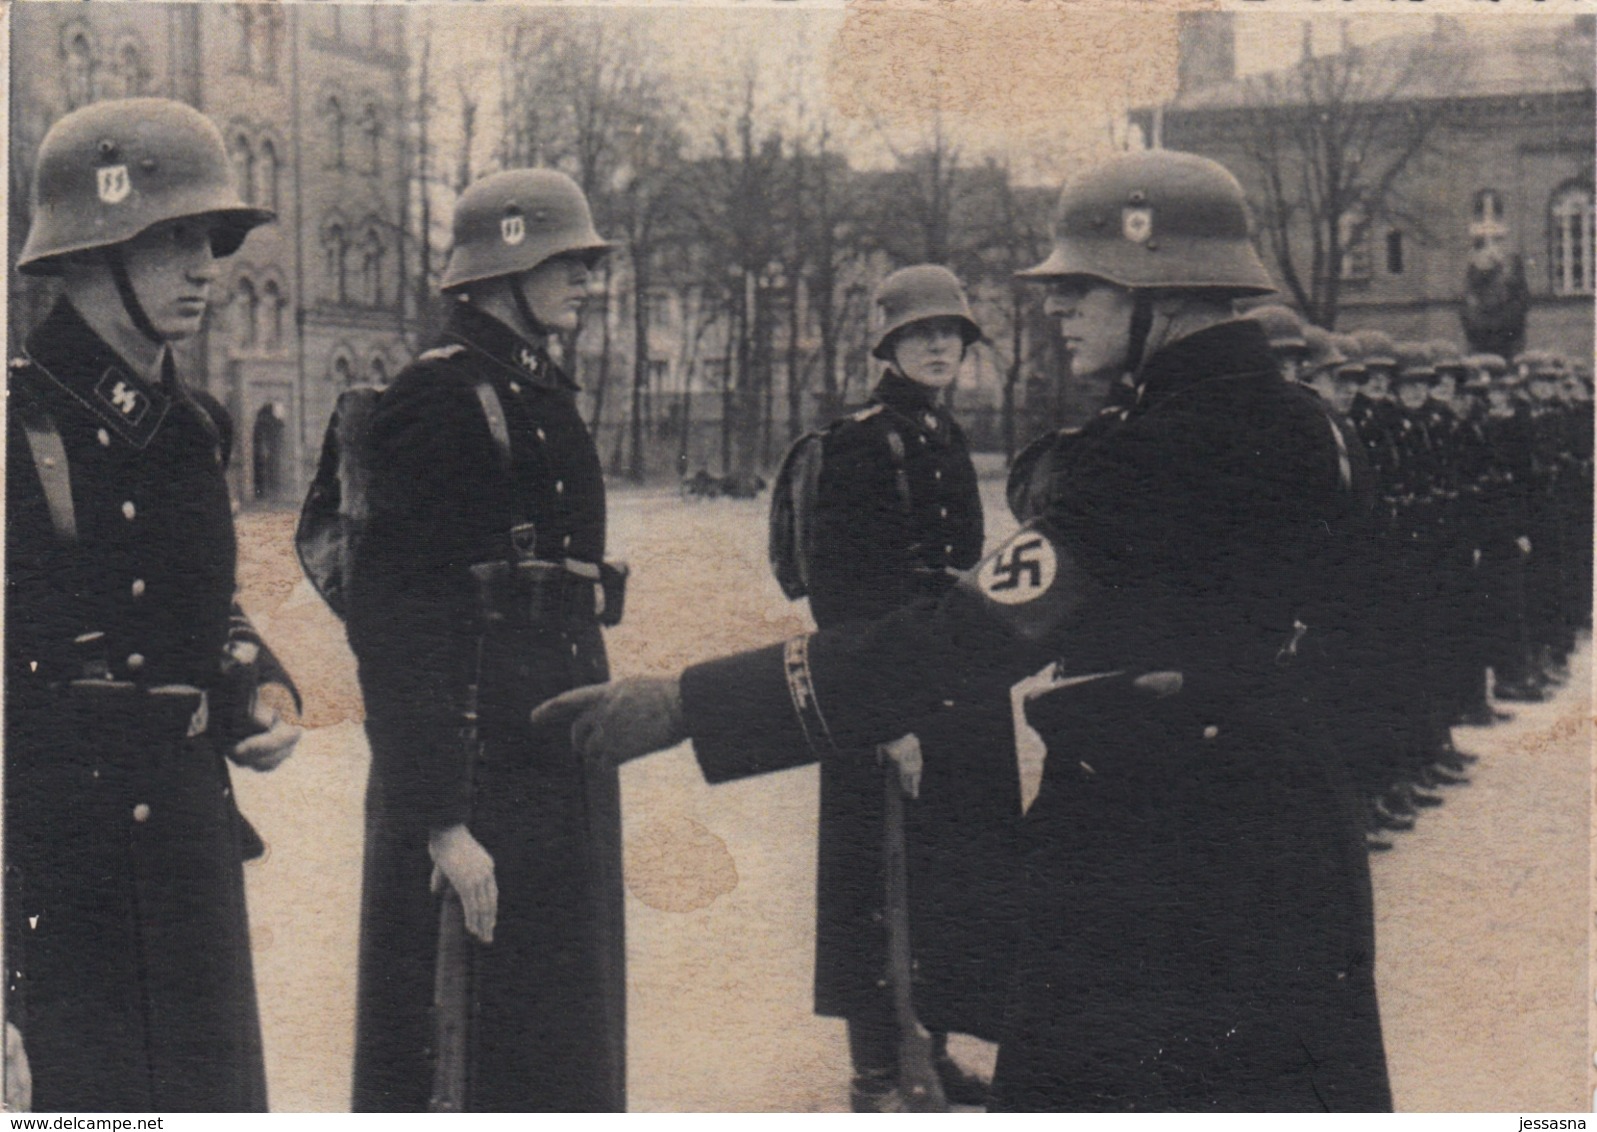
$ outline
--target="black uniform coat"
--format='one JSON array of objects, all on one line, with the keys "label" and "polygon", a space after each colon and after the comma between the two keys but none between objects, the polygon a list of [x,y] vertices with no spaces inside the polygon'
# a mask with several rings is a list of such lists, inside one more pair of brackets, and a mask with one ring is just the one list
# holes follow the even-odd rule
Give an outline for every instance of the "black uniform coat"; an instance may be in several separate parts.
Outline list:
[{"label": "black uniform coat", "polygon": [[[620,949],[620,938],[598,939],[599,901],[620,896],[596,891],[585,870],[588,830],[579,764],[566,744],[533,745],[526,722],[532,706],[559,692],[607,678],[607,663],[589,586],[587,608],[539,631],[512,623],[487,639],[482,665],[480,714],[483,757],[471,768],[460,739],[464,691],[474,665],[478,618],[470,565],[510,556],[510,528],[527,521],[537,524],[538,557],[599,563],[605,551],[605,494],[599,459],[574,401],[573,387],[545,354],[484,313],[464,304],[455,307],[441,343],[400,374],[378,404],[371,425],[371,514],[353,570],[349,631],[359,665],[373,759],[368,788],[354,1092],[356,1110],[423,1111],[430,1092],[431,1011],[438,922],[427,843],[430,831],[464,822],[493,857],[500,901],[494,943],[474,948],[478,1016],[468,1091],[470,1108],[481,1110],[603,1110],[621,1105],[600,998],[604,948]],[[475,385],[485,380],[498,390],[513,457],[506,477]]]},{"label": "black uniform coat", "polygon": [[[222,733],[223,649],[248,626],[234,617],[235,536],[224,470],[226,414],[205,395],[138,377],[63,301],[28,339],[25,356],[12,362],[7,458],[5,759],[6,943],[11,1007],[31,1060],[35,1109],[103,1111],[265,1110],[266,1092],[246,920],[239,822],[222,750],[239,736]],[[17,406],[25,400],[46,410],[59,430],[67,458],[77,539],[58,539]],[[182,684],[210,695],[209,727],[190,738],[198,693],[151,698],[148,688]],[[73,691],[66,685],[95,669],[123,686]]]},{"label": "black uniform coat", "polygon": [[[981,499],[963,431],[926,388],[891,370],[880,379],[868,404],[825,429],[807,573],[812,611],[820,628],[875,619],[918,599],[937,599],[980,558],[983,536]],[[1001,965],[983,904],[1001,883],[1005,838],[1021,810],[1008,704],[954,713],[919,730],[925,766],[920,797],[906,807],[913,941],[917,970],[916,1000],[921,1019],[935,1028],[990,1033]],[[861,1008],[879,1016],[888,1001],[880,983],[885,976],[883,837],[883,769],[867,750],[855,758],[822,765],[818,851],[815,1003],[818,1013],[847,1017]]]},{"label": "black uniform coat", "polygon": [[[1282,382],[1259,327],[1232,321],[1171,344],[1143,367],[1139,400],[1123,419],[1102,418],[1044,464],[1033,520],[936,607],[913,607],[861,629],[831,631],[688,669],[681,682],[685,715],[705,777],[716,782],[836,754],[913,727],[953,691],[997,695],[1051,654],[1068,677],[1094,677],[1040,699],[1031,715],[1050,751],[1040,795],[1027,816],[1025,943],[995,1083],[997,1106],[1008,1109],[1380,1109],[1390,1104],[1374,982],[1373,919],[1362,827],[1340,768],[1294,679],[1294,620],[1326,616],[1316,599],[1316,563],[1359,514],[1357,453],[1311,393]],[[1131,676],[1159,669],[1184,673],[1183,690],[1164,699],[1130,686]]]}]

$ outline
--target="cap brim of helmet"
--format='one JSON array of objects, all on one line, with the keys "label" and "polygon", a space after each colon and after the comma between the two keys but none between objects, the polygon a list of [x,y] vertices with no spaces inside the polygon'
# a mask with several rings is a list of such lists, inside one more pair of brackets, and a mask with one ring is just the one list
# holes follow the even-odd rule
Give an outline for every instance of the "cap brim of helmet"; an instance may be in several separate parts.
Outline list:
[{"label": "cap brim of helmet", "polygon": [[252,229],[277,220],[277,215],[274,210],[242,205],[235,207],[180,213],[158,219],[124,239],[107,242],[88,240],[55,250],[46,255],[31,257],[25,254],[18,260],[17,271],[23,275],[48,276],[59,274],[64,260],[84,253],[127,243],[157,225],[175,220],[203,217],[215,218],[219,221],[212,239],[213,256],[224,258],[236,253]]},{"label": "cap brim of helmet", "polygon": [[1068,252],[1057,245],[1048,258],[1038,265],[1015,273],[1015,278],[1036,281],[1072,279],[1096,280],[1127,289],[1214,291],[1236,296],[1273,294],[1276,290],[1254,257],[1242,254],[1232,242],[1199,240],[1180,250],[1166,249],[1162,255],[1156,246],[1140,248],[1140,253],[1149,256],[1146,273],[1099,261],[1080,251]]},{"label": "cap brim of helmet", "polygon": [[960,323],[963,341],[966,348],[987,339],[978,324],[967,315],[957,309],[941,312],[921,313],[912,318],[888,328],[881,333],[871,354],[878,359],[889,362],[893,361],[893,341],[904,330],[919,323],[941,319],[953,319]]},{"label": "cap brim of helmet", "polygon": [[505,270],[472,270],[468,268],[457,275],[452,272],[457,257],[452,253],[438,290],[444,293],[458,291],[473,284],[485,282],[491,279],[513,276],[533,270],[554,259],[564,257],[581,258],[591,270],[616,249],[617,245],[603,240],[595,236],[594,240],[555,250],[527,266],[518,266]]}]

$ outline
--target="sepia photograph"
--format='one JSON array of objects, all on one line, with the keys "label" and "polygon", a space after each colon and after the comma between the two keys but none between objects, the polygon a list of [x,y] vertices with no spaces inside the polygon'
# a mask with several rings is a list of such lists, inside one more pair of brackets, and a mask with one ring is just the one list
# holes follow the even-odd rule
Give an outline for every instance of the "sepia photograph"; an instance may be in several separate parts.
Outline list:
[{"label": "sepia photograph", "polygon": [[7,47],[3,1108],[9,1112],[1567,1112],[1593,1107],[1593,369],[1597,279],[1597,18],[1574,5],[921,0],[568,2],[14,0],[0,9]]}]

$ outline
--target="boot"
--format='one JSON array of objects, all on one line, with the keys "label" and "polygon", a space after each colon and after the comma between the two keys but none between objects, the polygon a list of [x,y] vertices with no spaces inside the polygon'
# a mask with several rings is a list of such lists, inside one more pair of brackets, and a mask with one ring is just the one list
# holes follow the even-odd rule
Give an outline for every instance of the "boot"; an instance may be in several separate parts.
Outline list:
[{"label": "boot", "polygon": [[851,1111],[857,1113],[902,1113],[908,1110],[898,1086],[896,1072],[890,1069],[868,1069],[856,1073],[851,1083],[850,1092]]}]

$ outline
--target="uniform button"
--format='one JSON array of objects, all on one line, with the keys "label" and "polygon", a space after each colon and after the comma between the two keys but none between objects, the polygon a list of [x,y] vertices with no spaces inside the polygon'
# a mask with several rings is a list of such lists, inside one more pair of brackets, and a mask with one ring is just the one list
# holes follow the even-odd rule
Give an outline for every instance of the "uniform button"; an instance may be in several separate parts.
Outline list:
[{"label": "uniform button", "polygon": [[941,469],[935,469],[934,472],[934,481],[940,482],[942,478],[942,473]]},{"label": "uniform button", "polygon": [[147,822],[151,814],[151,809],[149,805],[144,803],[139,803],[134,806],[132,812],[132,817],[135,822],[142,823]]},{"label": "uniform button", "polygon": [[952,555],[953,548],[952,545],[945,545],[944,550],[945,555]]},{"label": "uniform button", "polygon": [[509,386],[513,393],[520,394],[522,390],[519,383],[512,381]]},{"label": "uniform button", "polygon": [[541,428],[537,428],[536,433],[537,439],[541,442],[546,441],[546,432]]},{"label": "uniform button", "polygon": [[562,544],[564,549],[569,549],[573,537],[570,534],[563,536]]},{"label": "uniform button", "polygon": [[556,480],[554,487],[557,494],[562,494],[564,489],[563,480]]},{"label": "uniform button", "polygon": [[108,447],[110,444],[110,435],[106,429],[102,428],[97,430],[96,436],[97,440],[102,447]]},{"label": "uniform button", "polygon": [[136,671],[142,669],[145,663],[145,658],[142,654],[136,653],[129,655],[126,661],[126,666],[129,670]]},{"label": "uniform button", "polygon": [[142,579],[134,579],[130,588],[133,597],[136,598],[142,597],[146,589],[146,582]]},{"label": "uniform button", "polygon": [[135,504],[131,500],[122,502],[121,511],[126,520],[131,521],[135,518],[137,513]]},{"label": "uniform button", "polygon": [[919,444],[924,445],[928,443],[927,439],[923,434],[917,437]]},{"label": "uniform button", "polygon": [[940,506],[939,511],[940,517],[946,519],[948,516],[948,510],[946,506]]},{"label": "uniform button", "polygon": [[1202,734],[1204,739],[1209,740],[1215,739],[1219,734],[1219,728],[1214,725],[1209,725],[1204,727]]}]

